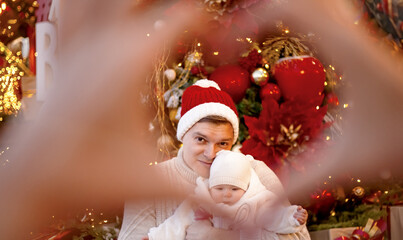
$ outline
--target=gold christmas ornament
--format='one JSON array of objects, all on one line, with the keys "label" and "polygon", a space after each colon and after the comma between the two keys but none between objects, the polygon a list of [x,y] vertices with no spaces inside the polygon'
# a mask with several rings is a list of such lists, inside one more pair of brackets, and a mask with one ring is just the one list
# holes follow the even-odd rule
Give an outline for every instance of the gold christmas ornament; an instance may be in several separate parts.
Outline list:
[{"label": "gold christmas ornament", "polygon": [[195,50],[192,52],[188,53],[185,59],[185,66],[186,68],[190,68],[195,65],[202,64],[203,64],[202,59],[203,54],[200,52],[196,50]]},{"label": "gold christmas ornament", "polygon": [[204,4],[207,11],[210,12],[216,12],[220,15],[221,15],[226,11],[228,11],[231,4],[232,0],[202,0]]},{"label": "gold christmas ornament", "polygon": [[171,122],[178,123],[178,119],[176,118],[178,110],[177,108],[173,109],[170,109],[169,114],[169,118]]},{"label": "gold christmas ornament", "polygon": [[267,70],[263,68],[256,68],[258,69],[254,70],[251,76],[252,77],[252,81],[256,84],[260,86],[261,86],[265,85],[268,81],[269,77],[269,74]]},{"label": "gold christmas ornament", "polygon": [[358,197],[363,197],[365,193],[365,191],[363,187],[359,186],[356,187],[352,189],[354,190],[352,190],[355,196],[356,195]]}]

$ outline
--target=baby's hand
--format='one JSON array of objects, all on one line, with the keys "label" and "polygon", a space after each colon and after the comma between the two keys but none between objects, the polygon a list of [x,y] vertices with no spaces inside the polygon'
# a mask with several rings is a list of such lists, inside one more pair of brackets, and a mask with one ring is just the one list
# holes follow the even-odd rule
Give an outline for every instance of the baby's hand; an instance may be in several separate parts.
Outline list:
[{"label": "baby's hand", "polygon": [[199,209],[195,210],[194,215],[195,213],[195,220],[207,220],[213,217],[212,215],[202,208],[197,208]]},{"label": "baby's hand", "polygon": [[293,216],[300,224],[301,225],[305,224],[308,218],[308,214],[307,211],[300,206],[298,206],[297,210],[294,214]]}]

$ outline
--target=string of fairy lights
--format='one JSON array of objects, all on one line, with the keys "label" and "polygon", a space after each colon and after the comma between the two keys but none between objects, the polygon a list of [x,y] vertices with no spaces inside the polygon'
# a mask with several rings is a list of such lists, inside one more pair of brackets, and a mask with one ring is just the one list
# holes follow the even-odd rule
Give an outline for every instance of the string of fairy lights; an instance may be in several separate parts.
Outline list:
[{"label": "string of fairy lights", "polygon": [[4,117],[11,115],[16,115],[21,108],[21,104],[20,100],[21,96],[21,80],[24,75],[32,75],[23,58],[21,50],[15,51],[14,52],[7,47],[7,44],[11,42],[15,39],[26,34],[21,32],[21,28],[25,28],[25,26],[34,26],[36,21],[35,12],[36,8],[39,6],[37,1],[9,0],[8,1],[0,0],[0,21],[1,25],[0,32],[0,61],[1,59],[0,70],[0,122],[4,120]]},{"label": "string of fairy lights", "polygon": [[66,216],[53,215],[49,217],[53,227],[49,232],[43,232],[29,231],[30,239],[34,240],[47,239],[60,239],[64,236],[68,235],[71,231],[71,229],[76,228],[81,230],[83,235],[79,236],[74,236],[78,239],[86,239],[88,233],[91,232],[99,237],[104,236],[102,239],[116,239],[119,232],[119,226],[121,221],[118,216],[113,216],[110,214],[95,210],[92,208],[85,208],[74,216],[75,221],[65,221]]},{"label": "string of fairy lights", "polygon": [[10,149],[10,147],[6,147],[5,149],[0,151],[0,166],[3,167],[10,163],[9,159],[6,157],[4,157],[9,149]]},{"label": "string of fairy lights", "polygon": [[25,74],[25,72],[29,72],[28,68],[24,65],[21,56],[20,58],[21,53],[20,51],[15,55],[2,43],[0,41],[0,55],[5,56],[4,58],[8,64],[4,67],[0,69],[0,121],[3,121],[3,116],[9,116],[7,115],[17,114],[21,107],[21,102],[17,95],[17,91],[21,91],[20,87],[20,83],[21,79]]},{"label": "string of fairy lights", "polygon": [[34,25],[36,21],[35,12],[39,5],[37,1],[27,0],[12,0],[2,1],[0,0],[0,15],[8,15],[2,19],[1,24],[2,28],[0,30],[0,36],[3,40],[6,38],[13,38],[20,33],[18,31],[19,26],[22,22],[26,22],[30,25]]},{"label": "string of fairy lights", "polygon": [[[17,95],[17,91],[21,91],[20,84],[21,78],[25,75],[25,71],[30,72],[23,62],[21,55],[21,51],[18,51],[15,56],[1,41],[0,43],[0,56],[3,56],[7,63],[7,66],[1,68],[0,71],[0,122],[2,122],[5,116],[15,115],[16,116],[21,107],[21,102]],[[11,148],[8,145],[7,147],[0,149],[0,167],[4,167],[8,165],[10,161],[6,155],[7,151]]]}]

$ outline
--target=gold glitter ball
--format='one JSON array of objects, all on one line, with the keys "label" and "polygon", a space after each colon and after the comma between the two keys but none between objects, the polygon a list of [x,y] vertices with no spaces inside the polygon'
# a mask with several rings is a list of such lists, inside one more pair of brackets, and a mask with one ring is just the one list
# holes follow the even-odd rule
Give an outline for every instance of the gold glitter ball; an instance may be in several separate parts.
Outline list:
[{"label": "gold glitter ball", "polygon": [[352,189],[354,190],[352,190],[355,196],[356,195],[358,197],[363,197],[365,193],[365,191],[363,187],[359,186],[356,187]]}]

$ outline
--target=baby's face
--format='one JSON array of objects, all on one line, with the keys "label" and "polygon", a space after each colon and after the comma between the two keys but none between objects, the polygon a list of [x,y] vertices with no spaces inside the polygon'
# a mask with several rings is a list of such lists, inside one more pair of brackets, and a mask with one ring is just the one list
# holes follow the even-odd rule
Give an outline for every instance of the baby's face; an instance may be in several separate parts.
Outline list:
[{"label": "baby's face", "polygon": [[239,201],[239,200],[243,195],[245,192],[244,190],[238,187],[231,185],[219,185],[215,186],[210,189],[210,193],[213,200],[217,203],[222,203],[230,205],[232,205]]}]

